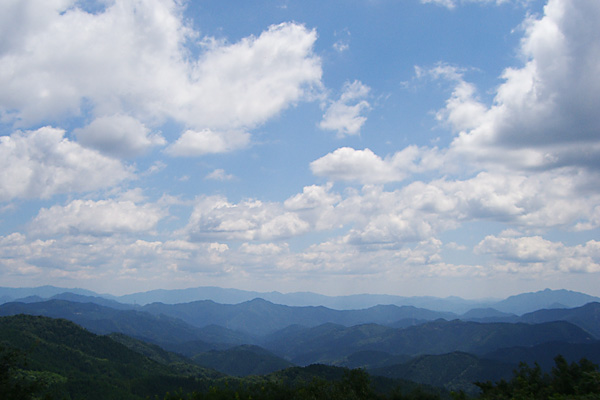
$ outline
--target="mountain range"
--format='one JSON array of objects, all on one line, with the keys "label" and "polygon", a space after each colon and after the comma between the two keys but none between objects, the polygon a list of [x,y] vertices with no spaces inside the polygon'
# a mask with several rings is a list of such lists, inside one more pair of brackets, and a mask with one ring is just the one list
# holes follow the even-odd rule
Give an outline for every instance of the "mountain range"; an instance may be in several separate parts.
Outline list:
[{"label": "mountain range", "polygon": [[69,293],[82,296],[98,298],[95,302],[107,300],[129,305],[144,305],[154,303],[175,304],[206,300],[210,300],[222,304],[237,304],[259,298],[279,305],[296,306],[321,306],[338,310],[354,310],[368,308],[379,305],[411,306],[436,311],[462,314],[473,309],[490,308],[504,313],[520,315],[546,308],[573,308],[592,302],[600,302],[600,298],[575,291],[546,289],[538,292],[518,294],[504,299],[489,299],[469,300],[454,296],[443,298],[424,296],[407,297],[403,296],[372,294],[361,294],[341,296],[329,296],[308,292],[285,293],[275,292],[260,292],[214,287],[202,287],[168,290],[161,289],[118,296],[97,293],[84,289],[75,288],[69,289],[50,286],[31,288],[16,288],[0,287],[0,304],[23,299],[32,296],[37,296],[42,299],[48,299],[54,296]]},{"label": "mountain range", "polygon": [[[551,368],[554,356],[561,354],[571,363],[585,357],[600,364],[600,302],[590,302],[567,309],[566,304],[579,304],[595,297],[568,291],[545,291],[515,296],[484,307],[475,307],[460,314],[406,305],[377,305],[356,310],[336,309],[323,306],[290,306],[256,298],[235,304],[222,304],[210,299],[172,304],[157,302],[145,304],[123,303],[120,298],[100,296],[86,291],[58,292],[58,288],[45,288],[0,290],[5,299],[13,295],[27,295],[0,305],[0,316],[34,315],[69,320],[95,334],[103,335],[159,363],[179,366],[181,372],[190,371],[189,365],[212,369],[231,376],[265,375],[294,366],[304,367],[320,364],[349,368],[363,368],[372,374],[392,379],[404,379],[454,390],[476,391],[475,380],[507,379],[521,361],[536,362],[546,369]],[[520,300],[534,304],[555,304],[558,308],[521,312],[528,309]]]}]

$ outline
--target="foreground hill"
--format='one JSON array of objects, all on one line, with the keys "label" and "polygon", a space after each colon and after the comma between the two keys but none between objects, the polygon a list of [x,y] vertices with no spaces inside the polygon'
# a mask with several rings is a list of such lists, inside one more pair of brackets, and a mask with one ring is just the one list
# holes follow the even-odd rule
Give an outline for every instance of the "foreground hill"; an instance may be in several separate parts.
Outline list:
[{"label": "foreground hill", "polygon": [[[334,398],[355,399],[399,399],[397,395],[414,391],[435,400],[445,393],[438,389],[429,389],[419,384],[386,378],[371,377],[363,371],[320,365],[303,368],[293,367],[271,374],[244,379],[226,377],[190,364],[183,358],[163,351],[156,347],[121,335],[101,336],[93,334],[69,321],[38,316],[18,315],[0,318],[0,398],[9,400],[24,399],[106,399],[123,400],[154,399],[227,399],[242,398],[265,399],[330,399]],[[15,358],[15,350],[21,352],[22,359]]]},{"label": "foreground hill", "polygon": [[[197,328],[189,325],[182,321],[162,315],[155,316],[144,312],[129,310],[119,310],[90,303],[83,303],[60,300],[50,300],[45,302],[33,303],[6,303],[0,306],[0,316],[7,316],[20,314],[39,315],[54,318],[63,318],[74,322],[97,334],[122,333],[144,340],[156,343],[184,342],[201,340],[201,334]],[[210,349],[210,345],[206,345],[206,349]]]},{"label": "foreground hill", "polygon": [[27,363],[23,365],[27,375],[45,383],[44,391],[56,397],[95,399],[142,399],[148,396],[168,391],[177,386],[195,388],[197,378],[218,377],[215,373],[192,366],[195,376],[185,376],[173,370],[167,365],[156,362],[132,350],[108,337],[95,335],[69,321],[38,316],[19,315],[8,317],[0,317],[0,342],[4,346],[23,351],[27,358]]},{"label": "foreground hill", "polygon": [[516,365],[520,362],[525,362],[531,365],[538,363],[543,370],[549,371],[554,364],[554,359],[557,355],[561,355],[570,363],[578,361],[585,358],[596,364],[600,364],[600,341],[596,341],[591,343],[581,343],[549,342],[534,346],[519,346],[500,349],[483,355],[484,358],[495,360]]}]

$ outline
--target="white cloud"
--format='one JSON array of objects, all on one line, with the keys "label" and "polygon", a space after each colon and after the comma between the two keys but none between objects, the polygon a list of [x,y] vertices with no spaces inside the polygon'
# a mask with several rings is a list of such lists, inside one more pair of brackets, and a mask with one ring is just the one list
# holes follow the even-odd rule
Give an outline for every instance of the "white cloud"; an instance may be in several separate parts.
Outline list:
[{"label": "white cloud", "polygon": [[341,53],[346,51],[349,49],[349,45],[346,41],[340,40],[333,44],[333,48],[338,52]]},{"label": "white cloud", "polygon": [[223,240],[272,240],[290,237],[305,233],[309,230],[309,223],[303,220],[295,213],[285,211],[278,203],[266,203],[256,200],[246,200],[236,204],[228,202],[224,197],[216,196],[202,196],[197,201],[187,226],[183,231],[194,240],[208,240],[212,238]]},{"label": "white cloud", "polygon": [[270,243],[254,244],[248,243],[243,243],[240,248],[240,251],[243,253],[260,256],[279,255],[277,254],[285,253],[289,251],[289,247],[286,242],[282,244]]},{"label": "white cloud", "polygon": [[585,168],[596,171],[600,157],[600,142],[598,134],[600,116],[594,105],[600,103],[600,26],[596,23],[600,18],[600,3],[585,1],[550,0],[544,9],[544,16],[538,19],[530,18],[525,25],[525,33],[520,50],[526,63],[520,68],[507,68],[502,75],[504,82],[498,87],[492,107],[485,107],[476,99],[472,85],[460,80],[445,109],[438,114],[454,126],[459,133],[452,143],[450,156],[457,160],[470,160],[484,166],[501,166],[508,169],[535,170],[568,167]]},{"label": "white cloud", "polygon": [[525,2],[529,0],[421,0],[421,4],[422,3],[426,4],[431,3],[451,9],[455,8],[458,5],[466,4],[471,3],[480,3],[485,4],[490,3],[494,3],[498,5],[506,3],[513,1],[520,2]]},{"label": "white cloud", "polygon": [[347,82],[343,88],[343,92],[338,100],[331,103],[328,107],[319,125],[321,129],[337,131],[338,136],[342,137],[346,135],[355,135],[359,134],[361,127],[365,123],[367,118],[361,114],[370,109],[370,104],[364,99],[369,94],[370,88],[359,81],[355,81],[351,83]]},{"label": "white cloud", "polygon": [[560,272],[585,272],[589,273],[600,272],[600,242],[592,240],[584,244],[570,247],[558,242],[552,242],[539,236],[527,237],[502,237],[488,236],[476,246],[475,251],[479,253],[492,255],[498,260],[494,268],[500,271],[517,272],[527,271],[538,274],[550,274]]},{"label": "white cloud", "polygon": [[88,125],[82,128],[76,129],[72,132],[76,135],[78,142],[87,147],[90,147],[108,155],[120,157],[135,157],[143,154],[151,148],[155,146],[161,146],[167,143],[159,133],[150,133],[150,131],[143,123],[136,119],[126,115],[113,115],[97,118]]},{"label": "white cloud", "polygon": [[106,290],[122,290],[130,293],[133,285],[151,282],[156,285],[167,281],[184,283],[189,281],[191,274],[198,273],[209,275],[225,273],[224,257],[230,251],[226,244],[213,242],[205,243],[193,243],[182,240],[150,241],[142,240],[123,235],[97,236],[79,235],[67,235],[47,240],[33,239],[22,234],[15,233],[8,236],[0,237],[0,265],[8,278],[18,274],[21,280],[28,275],[33,275],[48,282],[67,281],[83,283],[106,282]]},{"label": "white cloud", "polygon": [[421,172],[438,167],[442,159],[437,153],[437,149],[419,148],[415,146],[409,146],[401,151],[382,159],[369,149],[359,150],[346,147],[340,148],[312,162],[310,167],[313,174],[326,177],[333,180],[352,181],[368,184],[384,183],[402,181],[411,173]]},{"label": "white cloud", "polygon": [[564,247],[561,243],[556,243],[546,240],[539,236],[527,237],[502,237],[488,236],[476,246],[475,251],[479,253],[493,254],[498,258],[511,261],[527,263],[546,262],[556,259],[561,251]]},{"label": "white cloud", "polygon": [[316,32],[294,23],[285,23],[272,26],[258,37],[249,37],[231,45],[218,45],[208,50],[193,68],[191,96],[182,109],[186,121],[193,122],[195,126],[207,126],[221,130],[252,127],[265,121],[290,105],[310,94],[314,86],[320,86],[321,70],[320,59],[312,54],[312,48],[317,37]]},{"label": "white cloud", "polygon": [[[83,142],[113,153],[120,151],[115,145],[119,141],[126,156],[136,155],[151,146],[163,144],[161,138],[155,134],[151,136],[139,125],[128,131],[121,130],[99,136],[99,129],[105,130],[107,124],[114,128],[115,117],[127,115],[150,129],[169,119],[179,122],[189,130],[181,140],[188,140],[192,132],[210,132],[214,136],[224,138],[204,144],[217,147],[194,147],[195,154],[187,154],[179,141],[172,149],[172,155],[193,155],[229,151],[248,144],[247,134],[230,134],[253,128],[297,102],[311,97],[314,90],[320,88],[321,60],[311,51],[318,35],[300,24],[288,23],[271,26],[257,37],[251,36],[232,44],[218,42],[198,48],[198,33],[184,22],[181,3],[174,0],[125,0],[107,3],[105,8],[95,13],[87,13],[74,1],[50,1],[41,6],[32,2],[10,1],[1,3],[0,12],[6,19],[1,26],[6,32],[0,44],[0,119],[6,123],[27,127],[46,121],[60,122],[68,117],[90,113],[93,118],[101,118],[79,132]],[[196,58],[187,46],[201,52]]]},{"label": "white cloud", "polygon": [[221,169],[216,169],[206,175],[205,179],[221,181],[225,181],[234,179],[235,178],[232,174],[227,174],[225,170]]},{"label": "white cloud", "polygon": [[77,7],[75,1],[56,1],[42,8],[29,1],[17,10],[9,3],[5,15],[12,16],[6,26],[14,35],[0,56],[0,94],[0,106],[9,118],[24,126],[41,121],[56,121],[65,116],[79,114],[83,98],[89,102],[97,115],[113,115],[129,107],[138,116],[160,115],[164,112],[166,99],[176,94],[175,90],[185,83],[187,74],[182,45],[194,33],[182,24],[179,6],[174,1],[160,0],[139,1],[127,0],[109,4],[104,11],[94,14],[88,13]]},{"label": "white cloud", "polygon": [[318,209],[331,206],[337,203],[341,200],[341,196],[331,192],[333,184],[328,184],[325,186],[311,185],[303,188],[303,192],[293,196],[284,201],[284,205],[287,210],[298,211]]},{"label": "white cloud", "polygon": [[450,229],[455,229],[465,222],[476,221],[495,221],[533,232],[550,228],[567,229],[597,228],[597,205],[600,200],[600,195],[581,192],[581,187],[589,178],[582,176],[565,176],[550,172],[542,173],[532,176],[482,172],[472,178],[463,180],[439,179],[427,183],[416,181],[394,191],[386,191],[380,186],[364,186],[361,191],[348,190],[342,200],[322,188],[304,189],[306,193],[292,197],[285,202],[286,207],[301,207],[304,198],[314,197],[312,212],[317,215],[300,214],[306,221],[322,221],[320,226],[330,228],[343,226],[352,227],[344,237],[348,243],[367,248],[375,246],[385,246],[395,248],[404,244],[426,240]]},{"label": "white cloud", "polygon": [[103,235],[118,233],[145,232],[154,228],[160,219],[166,216],[166,211],[152,204],[139,205],[129,200],[102,200],[98,201],[86,200],[75,200],[64,206],[55,205],[47,209],[43,207],[30,224],[32,233],[36,235],[48,236],[60,234],[80,234]]},{"label": "white cloud", "polygon": [[247,146],[250,141],[250,134],[245,132],[236,131],[220,132],[216,132],[209,129],[199,131],[188,130],[174,143],[165,150],[169,155],[176,156],[192,157],[206,154],[230,152]]},{"label": "white cloud", "polygon": [[24,132],[18,131],[9,136],[0,136],[0,200],[8,200],[16,198],[47,198],[59,193],[91,191],[112,186],[132,177],[132,171],[118,161],[104,156],[95,151],[86,149],[76,143],[64,138],[64,131],[59,129],[45,127],[37,130]]}]

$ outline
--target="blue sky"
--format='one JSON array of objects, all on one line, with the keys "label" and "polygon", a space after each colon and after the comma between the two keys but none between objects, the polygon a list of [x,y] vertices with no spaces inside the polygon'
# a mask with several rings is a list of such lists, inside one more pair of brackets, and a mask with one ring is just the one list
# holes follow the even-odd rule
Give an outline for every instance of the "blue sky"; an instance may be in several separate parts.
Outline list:
[{"label": "blue sky", "polygon": [[158,288],[180,288],[211,285],[263,291],[312,291],[332,295],[356,293],[480,297],[497,297],[547,288],[566,288],[600,296],[600,170],[600,25],[600,2],[585,0],[402,0],[296,1],[56,0],[11,0],[0,3],[0,280],[2,286],[35,286],[47,284],[121,294]]}]

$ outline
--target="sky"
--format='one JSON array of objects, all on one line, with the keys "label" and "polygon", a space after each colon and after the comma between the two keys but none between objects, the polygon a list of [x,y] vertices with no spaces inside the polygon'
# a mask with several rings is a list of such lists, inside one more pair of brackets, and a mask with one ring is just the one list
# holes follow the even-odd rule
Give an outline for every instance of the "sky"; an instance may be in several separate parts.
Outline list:
[{"label": "sky", "polygon": [[210,286],[280,292],[310,291],[330,295],[369,293],[487,298],[552,288],[600,295],[600,2],[593,0],[189,0],[3,0],[0,4],[0,286],[25,287],[48,285],[83,288],[116,295],[148,290]]}]

